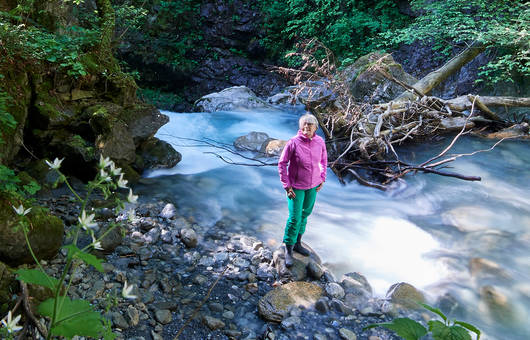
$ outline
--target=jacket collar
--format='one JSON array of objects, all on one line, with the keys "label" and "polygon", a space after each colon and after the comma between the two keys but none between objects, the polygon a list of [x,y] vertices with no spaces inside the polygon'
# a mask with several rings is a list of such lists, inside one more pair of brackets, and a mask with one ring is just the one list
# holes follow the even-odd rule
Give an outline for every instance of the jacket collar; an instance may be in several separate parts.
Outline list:
[{"label": "jacket collar", "polygon": [[313,136],[313,138],[309,138],[304,134],[303,134],[302,130],[298,130],[297,137],[303,141],[306,142],[308,142],[312,140],[315,136]]}]

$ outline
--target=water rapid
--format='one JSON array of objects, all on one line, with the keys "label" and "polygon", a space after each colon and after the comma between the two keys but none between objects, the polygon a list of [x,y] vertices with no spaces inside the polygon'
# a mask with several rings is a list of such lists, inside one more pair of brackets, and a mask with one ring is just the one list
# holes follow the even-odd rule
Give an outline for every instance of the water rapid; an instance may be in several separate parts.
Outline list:
[{"label": "water rapid", "polygon": [[[384,296],[391,284],[404,281],[424,290],[433,304],[438,299],[458,302],[455,317],[474,323],[487,334],[483,339],[529,339],[530,335],[530,179],[528,143],[520,141],[505,141],[492,151],[460,159],[450,164],[454,172],[483,177],[481,182],[467,182],[453,178],[425,174],[411,175],[387,192],[361,186],[354,182],[342,186],[333,173],[328,170],[328,179],[318,196],[314,211],[309,220],[304,240],[316,250],[338,278],[344,273],[356,271],[366,275],[377,296]],[[175,203],[181,214],[193,217],[200,224],[225,228],[257,236],[271,245],[280,244],[287,215],[287,205],[284,191],[280,184],[275,166],[242,166],[227,164],[216,155],[238,162],[249,162],[220,149],[205,145],[204,141],[232,144],[235,139],[252,131],[261,131],[274,138],[288,139],[296,133],[299,111],[266,112],[166,113],[171,121],[158,132],[157,137],[171,143],[183,156],[182,162],[172,169],[149,172],[135,190],[143,196],[162,199]],[[441,140],[436,143],[409,147],[400,154],[403,160],[420,163],[443,149],[449,141]],[[464,136],[450,152],[460,153],[489,148],[493,141]],[[275,163],[278,159],[264,159]]]}]

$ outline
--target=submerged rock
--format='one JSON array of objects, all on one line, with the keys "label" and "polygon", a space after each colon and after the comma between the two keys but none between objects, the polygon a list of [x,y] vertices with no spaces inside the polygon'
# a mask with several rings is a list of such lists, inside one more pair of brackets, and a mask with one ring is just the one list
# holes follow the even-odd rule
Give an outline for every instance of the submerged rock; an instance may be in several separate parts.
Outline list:
[{"label": "submerged rock", "polygon": [[259,300],[258,307],[259,315],[266,320],[280,322],[286,316],[287,312],[291,306],[303,306],[307,308],[312,307],[318,299],[322,296],[323,292],[321,287],[313,283],[296,281],[281,286],[270,291],[263,297]]},{"label": "submerged rock", "polygon": [[227,111],[238,111],[261,110],[276,110],[274,107],[256,96],[254,92],[245,86],[235,86],[223,90],[219,92],[212,93],[202,97],[195,102],[195,106],[198,111],[204,112]]}]

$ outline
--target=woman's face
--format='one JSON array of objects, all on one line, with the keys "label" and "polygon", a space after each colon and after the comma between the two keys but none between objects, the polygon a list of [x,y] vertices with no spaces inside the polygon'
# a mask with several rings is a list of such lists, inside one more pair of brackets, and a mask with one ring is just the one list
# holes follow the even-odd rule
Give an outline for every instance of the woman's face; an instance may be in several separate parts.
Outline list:
[{"label": "woman's face", "polygon": [[300,122],[300,129],[305,136],[309,138],[312,138],[314,135],[317,128],[316,125],[304,120]]}]

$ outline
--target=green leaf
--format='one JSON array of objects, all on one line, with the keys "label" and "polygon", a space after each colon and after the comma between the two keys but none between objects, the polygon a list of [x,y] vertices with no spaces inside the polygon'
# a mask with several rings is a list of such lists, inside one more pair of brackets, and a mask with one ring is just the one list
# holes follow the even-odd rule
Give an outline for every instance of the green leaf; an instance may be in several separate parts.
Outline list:
[{"label": "green leaf", "polygon": [[438,315],[446,322],[447,322],[447,318],[440,309],[436,308],[433,307],[426,304],[421,303],[420,305],[421,305],[428,310]]},{"label": "green leaf", "polygon": [[479,329],[472,325],[468,323],[461,321],[456,321],[453,323],[461,326],[477,334],[477,339],[475,340],[479,340],[480,338],[481,332]]},{"label": "green leaf", "polygon": [[85,252],[79,249],[79,248],[72,244],[63,247],[69,250],[68,257],[76,257],[82,260],[87,264],[92,266],[97,270],[100,272],[103,272],[102,261],[95,256],[91,254]]},{"label": "green leaf", "polygon": [[364,330],[380,326],[384,327],[393,331],[399,336],[406,340],[417,340],[428,333],[425,327],[419,323],[411,319],[407,318],[397,318],[388,323],[383,323],[373,324],[369,325],[362,330]]},{"label": "green leaf", "polygon": [[17,275],[17,279],[27,283],[40,285],[51,289],[55,290],[59,282],[58,280],[48,275],[40,270],[34,269],[20,269],[16,271]]},{"label": "green leaf", "polygon": [[432,333],[434,340],[472,340],[472,339],[467,330],[459,326],[447,326],[440,321],[436,320],[437,321],[429,321],[429,329]]},{"label": "green leaf", "polygon": [[[59,336],[63,336],[69,339],[76,335],[96,338],[100,338],[101,334],[105,332],[104,325],[104,321],[101,314],[95,311],[88,301],[79,299],[73,300],[67,297],[61,297],[56,305],[61,308],[57,311],[55,324],[51,329],[51,334]],[[52,318],[53,312],[55,299],[51,298],[42,303],[38,308],[40,314]]]}]

